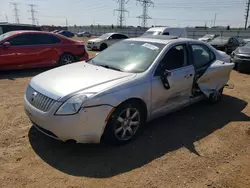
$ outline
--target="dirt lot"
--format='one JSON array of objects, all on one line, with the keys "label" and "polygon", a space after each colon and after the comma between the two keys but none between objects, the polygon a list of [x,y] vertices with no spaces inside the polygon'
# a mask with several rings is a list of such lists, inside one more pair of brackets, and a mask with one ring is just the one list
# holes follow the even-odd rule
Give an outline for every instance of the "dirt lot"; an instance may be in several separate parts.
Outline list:
[{"label": "dirt lot", "polygon": [[175,113],[163,117],[148,124],[142,134],[138,139],[123,147],[113,147],[101,145],[66,144],[56,141],[45,136],[32,127],[23,110],[23,97],[26,86],[31,77],[47,69],[16,71],[0,73],[0,153],[0,187],[42,187],[74,188],[91,187],[141,187],[145,188],[150,187],[186,187],[195,188],[212,187],[219,188],[226,187],[250,188],[250,107],[248,103],[250,99],[250,76],[233,72],[229,84],[234,85],[234,89],[225,89],[223,99],[219,104],[211,106],[204,102],[199,103]]}]

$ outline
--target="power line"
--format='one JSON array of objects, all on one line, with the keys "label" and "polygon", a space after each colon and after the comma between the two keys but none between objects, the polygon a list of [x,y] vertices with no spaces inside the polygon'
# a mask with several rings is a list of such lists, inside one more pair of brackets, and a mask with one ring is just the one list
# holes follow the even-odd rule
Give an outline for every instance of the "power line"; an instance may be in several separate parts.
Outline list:
[{"label": "power line", "polygon": [[245,30],[246,30],[248,22],[249,12],[250,4],[250,0],[248,0],[248,2],[246,4],[246,9],[245,22]]},{"label": "power line", "polygon": [[117,0],[117,1],[119,4],[119,8],[114,10],[116,12],[118,12],[118,18],[117,22],[120,27],[124,27],[122,26],[125,25],[125,12],[127,12],[129,11],[125,9],[125,4],[127,4],[129,0]]},{"label": "power line", "polygon": [[147,21],[148,19],[152,19],[148,14],[148,7],[152,6],[153,5],[155,4],[150,0],[137,0],[135,1],[140,2],[143,9],[142,15],[138,16],[139,19],[142,19],[141,25],[143,26],[141,27],[145,27],[143,28],[147,27]]},{"label": "power line", "polygon": [[18,3],[13,2],[9,3],[13,6],[13,10],[15,18],[15,23],[19,24],[20,23],[19,14]]},{"label": "power line", "polygon": [[37,20],[35,16],[36,11],[37,12],[34,7],[38,7],[37,6],[33,4],[29,4],[28,6],[30,7],[31,17],[32,18],[28,18],[32,20],[32,24],[35,25],[36,25],[37,22],[35,21]]}]

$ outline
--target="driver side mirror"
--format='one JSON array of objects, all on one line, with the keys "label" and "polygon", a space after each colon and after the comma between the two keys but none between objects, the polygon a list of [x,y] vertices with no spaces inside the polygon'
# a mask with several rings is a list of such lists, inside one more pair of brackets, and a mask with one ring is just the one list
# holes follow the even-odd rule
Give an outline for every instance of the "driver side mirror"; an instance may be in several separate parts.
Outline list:
[{"label": "driver side mirror", "polygon": [[8,48],[12,45],[11,44],[10,42],[4,42],[2,45],[3,47]]},{"label": "driver side mirror", "polygon": [[162,82],[165,89],[168,90],[170,89],[170,85],[168,79],[168,77],[172,75],[171,71],[165,69],[161,74],[161,76],[160,77]]}]

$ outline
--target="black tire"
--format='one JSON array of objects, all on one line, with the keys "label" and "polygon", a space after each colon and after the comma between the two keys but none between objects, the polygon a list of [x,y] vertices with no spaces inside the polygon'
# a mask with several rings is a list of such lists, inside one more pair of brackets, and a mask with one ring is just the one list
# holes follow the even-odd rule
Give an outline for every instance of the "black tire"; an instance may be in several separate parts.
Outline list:
[{"label": "black tire", "polygon": [[240,63],[238,63],[237,67],[237,71],[241,73],[244,73],[244,66]]},{"label": "black tire", "polygon": [[66,53],[62,54],[59,60],[59,66],[61,66],[69,64],[74,63],[76,60],[75,56],[69,53]]},{"label": "black tire", "polygon": [[[108,143],[112,145],[122,145],[126,144],[137,137],[140,131],[142,126],[145,122],[146,118],[146,114],[143,108],[139,103],[133,102],[126,102],[128,103],[124,103],[117,107],[111,116],[107,123],[103,136],[103,140]],[[127,110],[130,109],[129,117],[131,117],[131,118],[127,120]],[[137,114],[134,119],[133,116],[137,113],[138,113],[138,117]],[[123,135],[124,133],[124,137],[123,139]],[[137,124],[135,123],[140,122]],[[131,124],[133,123],[134,125]]]},{"label": "black tire", "polygon": [[100,46],[100,50],[102,51],[106,49],[108,46],[106,43],[102,43]]},{"label": "black tire", "polygon": [[210,104],[214,104],[218,103],[221,99],[223,95],[223,93],[224,87],[222,88],[218,91],[216,91],[210,94],[209,98],[209,102]]}]

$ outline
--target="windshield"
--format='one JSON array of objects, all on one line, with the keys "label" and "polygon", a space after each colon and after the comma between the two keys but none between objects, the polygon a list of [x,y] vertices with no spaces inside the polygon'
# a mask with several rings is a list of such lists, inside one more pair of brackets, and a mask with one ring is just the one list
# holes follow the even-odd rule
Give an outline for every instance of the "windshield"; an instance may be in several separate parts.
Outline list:
[{"label": "windshield", "polygon": [[148,31],[143,34],[144,36],[149,35],[160,35],[161,33],[161,31]]},{"label": "windshield", "polygon": [[110,37],[112,35],[110,34],[106,33],[108,34],[104,34],[99,37],[101,39],[106,39]]},{"label": "windshield", "polygon": [[1,41],[10,36],[15,32],[8,32],[6,33],[5,33],[1,35],[0,36],[0,41]]},{"label": "windshield", "polygon": [[122,41],[115,44],[100,53],[91,60],[90,63],[108,68],[119,70],[125,72],[131,72],[135,73],[144,72],[153,62],[160,52],[161,52],[165,45],[164,44],[147,42],[126,40],[127,41]]}]

